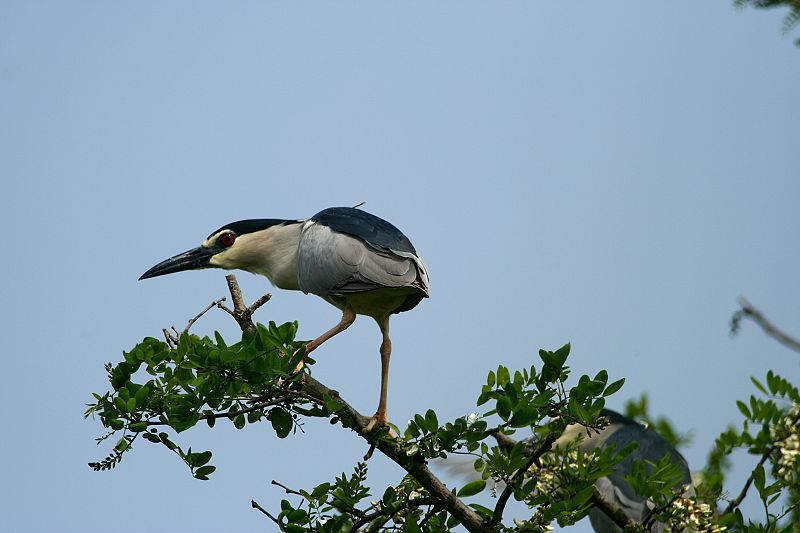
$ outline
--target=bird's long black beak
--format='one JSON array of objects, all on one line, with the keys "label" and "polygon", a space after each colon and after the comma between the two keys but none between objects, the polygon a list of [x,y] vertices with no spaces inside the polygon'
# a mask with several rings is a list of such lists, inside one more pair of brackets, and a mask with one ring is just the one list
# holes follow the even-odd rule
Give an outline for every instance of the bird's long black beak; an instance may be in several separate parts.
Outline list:
[{"label": "bird's long black beak", "polygon": [[210,267],[209,262],[212,256],[219,252],[219,249],[207,248],[201,246],[177,255],[157,264],[145,272],[139,279],[140,280],[151,278],[181,271],[206,268]]}]

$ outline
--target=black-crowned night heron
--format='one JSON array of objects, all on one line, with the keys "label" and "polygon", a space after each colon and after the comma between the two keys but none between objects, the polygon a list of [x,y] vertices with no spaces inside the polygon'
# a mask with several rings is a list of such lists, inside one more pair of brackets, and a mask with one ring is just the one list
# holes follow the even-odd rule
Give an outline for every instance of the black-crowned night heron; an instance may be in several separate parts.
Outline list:
[{"label": "black-crowned night heron", "polygon": [[[637,494],[624,478],[633,472],[633,464],[638,461],[654,463],[668,456],[671,462],[679,467],[683,475],[681,485],[691,485],[691,476],[687,462],[675,448],[653,429],[643,425],[612,410],[604,409],[601,414],[609,420],[608,426],[598,432],[591,431],[588,435],[585,427],[575,424],[568,426],[555,445],[563,446],[577,438],[582,438],[580,448],[586,452],[599,448],[614,447],[617,451],[636,441],[639,446],[620,462],[616,464],[612,473],[596,481],[595,486],[603,496],[636,522],[643,523],[649,518],[652,511],[652,503]],[[593,528],[598,533],[612,533],[621,531],[603,511],[593,507],[588,514]],[[664,529],[664,524],[655,522],[649,530],[653,533],[661,533]],[[650,471],[649,466],[645,466],[646,470]]]},{"label": "black-crowned night heron", "polygon": [[[677,450],[655,431],[612,410],[604,409],[601,414],[610,421],[607,427],[598,431],[590,430],[579,424],[570,424],[555,443],[553,447],[564,449],[571,443],[580,439],[579,446],[583,451],[588,453],[595,449],[613,447],[618,451],[636,441],[640,445],[623,460],[615,465],[612,473],[597,480],[595,486],[601,495],[618,508],[629,518],[639,523],[644,523],[651,516],[653,504],[637,494],[624,478],[632,473],[634,462],[645,462],[645,468],[650,472],[646,462],[656,462],[668,456],[671,462],[678,465],[683,475],[681,483],[688,486],[691,482],[690,473],[687,462]],[[463,459],[452,456],[438,463],[441,467],[456,475],[472,478],[476,476],[472,459]],[[590,521],[595,533],[620,533],[621,531],[612,520],[601,509],[594,507],[589,510]],[[650,529],[650,533],[662,533],[665,527],[663,523],[655,522]],[[533,444],[538,440],[539,436],[533,436],[523,441]],[[502,440],[498,439],[502,446],[511,446]],[[691,488],[686,494],[691,494]]]},{"label": "black-crowned night heron", "polygon": [[329,339],[348,328],[359,314],[373,317],[379,325],[383,338],[380,350],[382,368],[379,406],[367,429],[387,424],[387,390],[391,343],[389,335],[389,317],[393,314],[413,309],[429,292],[429,281],[426,267],[408,238],[391,223],[357,208],[333,207],[322,211],[306,220],[263,219],[243,220],[226,225],[210,234],[200,246],[159,263],[143,274],[140,280],[181,271],[208,268],[239,269],[266,276],[275,287],[318,295],[342,311],[342,318],[338,324],[306,345],[306,355]]}]

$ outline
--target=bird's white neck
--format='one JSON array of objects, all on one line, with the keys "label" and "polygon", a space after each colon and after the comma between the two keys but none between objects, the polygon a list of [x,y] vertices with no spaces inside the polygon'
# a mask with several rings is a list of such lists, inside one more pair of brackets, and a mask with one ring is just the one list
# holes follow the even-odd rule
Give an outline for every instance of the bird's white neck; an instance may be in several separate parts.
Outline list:
[{"label": "bird's white neck", "polygon": [[228,250],[212,259],[212,263],[221,268],[246,270],[252,273],[266,276],[272,284],[279,288],[287,290],[300,290],[297,277],[297,252],[302,223],[288,223],[281,225],[276,225],[260,231],[245,234],[238,237],[235,244]]}]

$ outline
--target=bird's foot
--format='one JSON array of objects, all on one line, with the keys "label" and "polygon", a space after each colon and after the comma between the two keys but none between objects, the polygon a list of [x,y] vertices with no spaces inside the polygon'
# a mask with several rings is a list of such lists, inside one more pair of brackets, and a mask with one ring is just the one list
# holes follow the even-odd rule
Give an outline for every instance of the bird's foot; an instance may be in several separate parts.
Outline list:
[{"label": "bird's foot", "polygon": [[384,413],[378,412],[370,418],[368,424],[365,426],[364,431],[366,433],[370,433],[379,426],[382,427],[387,427],[389,424],[385,411]]}]

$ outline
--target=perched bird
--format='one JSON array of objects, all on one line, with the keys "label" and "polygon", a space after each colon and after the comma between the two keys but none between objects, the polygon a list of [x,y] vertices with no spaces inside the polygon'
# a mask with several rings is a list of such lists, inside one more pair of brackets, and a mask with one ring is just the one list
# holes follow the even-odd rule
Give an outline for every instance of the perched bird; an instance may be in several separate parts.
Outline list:
[{"label": "perched bird", "polygon": [[[580,448],[587,452],[599,448],[614,447],[617,451],[634,442],[638,442],[638,447],[614,467],[614,471],[606,477],[598,479],[595,484],[598,491],[608,500],[623,511],[628,517],[640,523],[647,521],[652,511],[653,504],[636,493],[624,477],[632,474],[634,462],[656,462],[668,456],[671,462],[679,467],[683,475],[681,485],[691,485],[691,476],[688,464],[682,455],[668,442],[654,430],[616,412],[605,408],[601,413],[609,422],[608,426],[598,432],[591,431],[588,435],[586,428],[578,424],[568,426],[560,438],[556,441],[555,446],[563,446],[577,438],[582,438]],[[598,533],[607,533],[620,532],[619,528],[603,511],[593,507],[588,514],[594,531]],[[650,529],[651,533],[661,533],[664,529],[664,524],[655,522]],[[649,466],[644,466],[649,473]]]},{"label": "perched bird", "polygon": [[226,225],[215,231],[198,247],[170,258],[154,266],[141,276],[140,280],[182,271],[209,268],[238,269],[266,276],[272,284],[281,289],[297,290],[318,295],[341,310],[342,317],[339,323],[306,345],[306,355],[327,340],[348,328],[359,314],[375,318],[382,333],[381,354],[381,386],[379,406],[366,429],[371,430],[376,424],[387,425],[387,391],[391,343],[389,335],[389,318],[393,314],[413,309],[424,298],[429,296],[429,280],[426,267],[408,238],[398,229],[387,221],[357,208],[335,207],[323,210],[307,220],[261,219],[243,220]]},{"label": "perched bird", "polygon": [[[555,448],[566,448],[569,443],[579,440],[579,448],[588,453],[595,449],[613,447],[620,450],[633,442],[638,442],[639,446],[615,466],[612,473],[595,481],[595,487],[602,496],[620,510],[629,518],[639,523],[645,523],[652,513],[653,503],[637,494],[624,478],[632,473],[634,462],[656,462],[668,456],[671,462],[679,467],[683,475],[681,481],[682,485],[690,485],[691,479],[688,464],[678,451],[654,430],[609,409],[603,409],[602,414],[610,423],[600,431],[590,430],[579,424],[570,424],[554,444]],[[588,513],[592,527],[596,533],[621,533],[620,529],[611,518],[598,508],[592,507]],[[439,462],[440,466],[453,474],[475,478],[477,474],[474,469],[472,460],[451,457]],[[501,435],[496,437],[500,446],[507,449],[514,443]],[[663,523],[655,522],[650,529],[650,533],[662,533],[666,527]],[[538,441],[539,436],[534,436],[522,441],[533,445]],[[693,492],[691,488],[685,493],[689,494]],[[650,468],[645,464],[645,468],[650,472]]]}]

